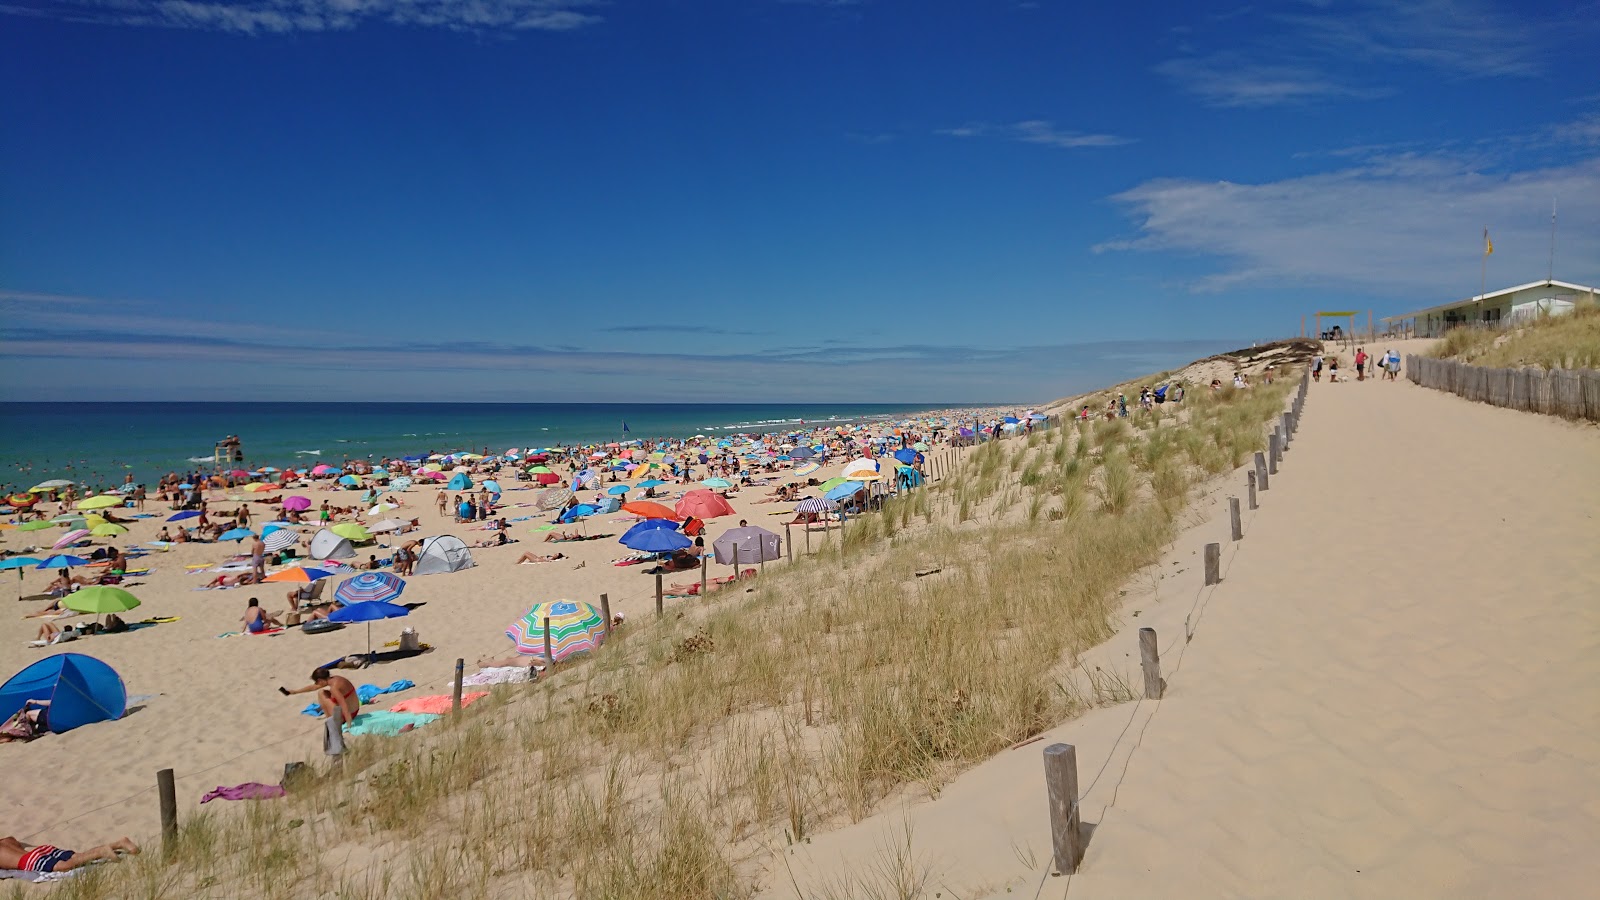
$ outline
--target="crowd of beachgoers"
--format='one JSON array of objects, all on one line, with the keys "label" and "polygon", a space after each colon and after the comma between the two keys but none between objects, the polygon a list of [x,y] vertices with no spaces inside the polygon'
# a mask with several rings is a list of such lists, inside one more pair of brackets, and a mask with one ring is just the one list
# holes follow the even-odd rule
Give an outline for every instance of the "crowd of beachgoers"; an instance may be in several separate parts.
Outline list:
[{"label": "crowd of beachgoers", "polygon": [[[45,692],[5,711],[0,743],[67,746],[77,735],[144,724],[163,729],[158,748],[194,729],[217,730],[217,721],[160,717],[206,692],[169,668],[175,658],[226,668],[237,694],[258,681],[276,694],[314,694],[308,713],[326,722],[321,748],[336,755],[349,734],[393,734],[437,719],[439,697],[419,697],[383,711],[372,707],[382,685],[356,685],[342,673],[393,663],[394,685],[414,686],[430,673],[417,663],[436,650],[482,663],[463,682],[472,687],[535,679],[547,663],[594,650],[654,593],[623,574],[672,574],[662,587],[669,598],[694,598],[757,572],[810,541],[889,494],[921,485],[933,454],[1050,426],[1048,417],[1027,409],[941,410],[903,419],[793,428],[769,433],[622,440],[577,446],[489,448],[322,461],[310,467],[239,463],[163,473],[146,482],[129,472],[121,485],[55,481],[7,487],[0,539],[0,570],[16,571],[23,621],[1,636],[35,648],[14,680],[54,686],[94,661],[111,673],[74,693],[96,696],[93,710],[68,710]],[[388,646],[332,645],[337,639],[248,640],[326,633],[387,618],[407,620],[378,628]],[[290,723],[264,705],[228,746],[275,740]],[[131,694],[169,698],[128,720]],[[241,590],[238,603],[218,604],[215,592]],[[493,600],[454,610],[449,606],[480,594]],[[613,601],[603,615],[594,600],[607,591]],[[242,448],[246,443],[231,435],[218,443]],[[61,799],[62,812],[72,811],[70,790]]]}]

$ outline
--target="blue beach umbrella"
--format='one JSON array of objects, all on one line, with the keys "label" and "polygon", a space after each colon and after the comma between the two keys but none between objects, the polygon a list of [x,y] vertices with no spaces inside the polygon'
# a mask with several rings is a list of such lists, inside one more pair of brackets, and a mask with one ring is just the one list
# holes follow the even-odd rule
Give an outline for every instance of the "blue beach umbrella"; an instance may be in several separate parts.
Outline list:
[{"label": "blue beach umbrella", "polygon": [[645,489],[660,486],[666,484],[666,482],[658,479],[648,479],[637,483],[636,487],[638,488]]},{"label": "blue beach umbrella", "polygon": [[498,482],[494,480],[487,480],[481,483],[482,488],[494,494],[502,494],[502,489]]},{"label": "blue beach umbrella", "polygon": [[181,521],[191,518],[197,517],[201,514],[195,510],[186,510],[177,513],[169,517],[166,521],[171,522]]},{"label": "blue beach umbrella", "polygon": [[848,482],[834,487],[825,494],[826,499],[837,502],[849,499],[864,488],[864,484],[860,482]]},{"label": "blue beach umbrella", "polygon": [[626,546],[633,546],[630,541],[637,540],[647,532],[661,530],[672,532],[676,531],[679,523],[669,519],[647,519],[636,524],[627,530],[619,540]]},{"label": "blue beach umbrella", "polygon": [[382,572],[364,572],[341,583],[335,591],[335,599],[348,605],[371,603],[387,603],[397,598],[405,590],[406,582],[393,574]]},{"label": "blue beach umbrella", "polygon": [[700,483],[705,487],[716,489],[731,487],[732,483],[722,478],[711,478]]},{"label": "blue beach umbrella", "polygon": [[35,568],[40,569],[67,568],[86,565],[90,561],[76,556],[59,554],[50,556],[37,564]]},{"label": "blue beach umbrella", "polygon": [[350,486],[357,486],[361,483],[359,477],[352,475],[342,475],[337,480],[338,484]]},{"label": "blue beach umbrella", "polygon": [[906,448],[902,448],[893,454],[894,458],[900,462],[909,465],[915,462],[917,454],[916,451]]},{"label": "blue beach umbrella", "polygon": [[13,557],[0,562],[0,571],[14,569],[18,571],[19,579],[19,584],[23,579],[23,569],[28,566],[38,564],[40,560],[30,557]]},{"label": "blue beach umbrella", "polygon": [[330,621],[343,623],[364,622],[368,624],[367,634],[368,640],[368,656],[372,656],[371,633],[371,622],[380,620],[407,616],[410,610],[405,607],[378,601],[356,603],[337,608],[327,616]]},{"label": "blue beach umbrella", "polygon": [[565,523],[581,518],[593,515],[598,512],[598,508],[589,504],[579,504],[569,509],[560,516],[559,521]]},{"label": "blue beach umbrella", "polygon": [[246,538],[255,536],[253,531],[247,528],[234,528],[219,535],[218,540],[226,540],[241,541]]},{"label": "blue beach umbrella", "polygon": [[610,495],[625,495],[631,488],[627,485],[616,485],[607,489],[606,493]]},{"label": "blue beach umbrella", "polygon": [[[658,527],[635,533],[635,529],[631,529],[621,540],[624,545],[635,550],[658,553],[687,548],[693,545],[692,539],[676,531]],[[634,535],[630,540],[629,534]]]}]

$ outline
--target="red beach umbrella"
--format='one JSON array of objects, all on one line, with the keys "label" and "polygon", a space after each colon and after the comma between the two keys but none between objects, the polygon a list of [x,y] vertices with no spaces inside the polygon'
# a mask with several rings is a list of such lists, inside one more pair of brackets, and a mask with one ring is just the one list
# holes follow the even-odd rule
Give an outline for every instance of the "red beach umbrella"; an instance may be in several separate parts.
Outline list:
[{"label": "red beach umbrella", "polygon": [[724,516],[735,515],[735,511],[724,497],[708,489],[698,489],[687,492],[675,505],[675,510],[679,516],[686,517],[690,516],[708,520]]}]

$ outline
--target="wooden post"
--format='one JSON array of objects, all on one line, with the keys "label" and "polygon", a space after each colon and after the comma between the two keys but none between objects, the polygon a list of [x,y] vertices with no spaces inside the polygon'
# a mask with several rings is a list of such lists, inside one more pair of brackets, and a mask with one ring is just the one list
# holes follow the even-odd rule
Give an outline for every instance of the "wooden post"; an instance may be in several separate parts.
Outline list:
[{"label": "wooden post", "polygon": [[464,658],[458,658],[455,665],[455,678],[452,696],[452,719],[458,719],[461,711],[461,701],[463,688],[462,684],[464,677]]},{"label": "wooden post", "polygon": [[792,532],[790,523],[785,523],[785,549],[787,561],[792,563],[792,549],[793,545],[792,538]]},{"label": "wooden post", "polygon": [[759,563],[759,574],[764,575],[765,564],[766,560],[765,555],[765,546],[764,542],[758,538],[758,543],[760,556]]},{"label": "wooden post", "polygon": [[610,639],[612,628],[612,617],[610,609],[608,593],[601,593],[600,598],[601,612],[604,619],[604,627],[606,638]]},{"label": "wooden post", "polygon": [[175,850],[178,832],[174,769],[166,768],[157,771],[160,814],[164,852],[169,854]]},{"label": "wooden post", "polygon": [[1278,470],[1278,463],[1280,458],[1281,448],[1281,439],[1278,428],[1275,427],[1273,432],[1269,437],[1269,447],[1267,463],[1269,474],[1276,474]]},{"label": "wooden post", "polygon": [[804,529],[806,541],[806,551],[807,555],[812,554],[810,522],[804,523]]},{"label": "wooden post", "polygon": [[1058,873],[1069,874],[1075,871],[1083,853],[1083,838],[1081,830],[1078,797],[1078,776],[1075,746],[1058,742],[1043,750],[1052,834],[1053,862]]},{"label": "wooden post", "polygon": [[1247,473],[1248,497],[1249,509],[1254,510],[1258,509],[1257,492],[1257,472],[1253,469]]},{"label": "wooden post", "polygon": [[701,582],[701,590],[700,594],[703,598],[707,593],[707,584],[709,565],[709,561],[703,557],[700,560]]},{"label": "wooden post", "polygon": [[1288,412],[1284,412],[1280,417],[1282,438],[1282,450],[1286,452],[1292,439],[1291,435],[1292,433],[1291,417]]},{"label": "wooden post", "polygon": [[550,632],[550,621],[548,616],[544,616],[542,621],[544,637],[544,657],[547,669],[553,671],[555,661],[553,657],[552,642],[552,638]]},{"label": "wooden post", "polygon": [[1159,659],[1157,635],[1153,628],[1146,627],[1139,630],[1139,640],[1141,656],[1141,664],[1144,680],[1145,699],[1160,700],[1164,693],[1164,681],[1161,677]]},{"label": "wooden post", "polygon": [[664,613],[663,592],[663,573],[658,570],[655,574],[655,594],[656,610],[658,619],[663,617]]},{"label": "wooden post", "polygon": [[1205,576],[1205,586],[1214,585],[1220,583],[1220,543],[1207,543],[1204,552]]},{"label": "wooden post", "polygon": [[1242,540],[1242,526],[1240,502],[1237,497],[1229,497],[1229,505],[1232,540],[1236,542]]},{"label": "wooden post", "polygon": [[736,541],[733,545],[732,554],[733,580],[737,582],[739,575],[739,549]]},{"label": "wooden post", "polygon": [[1261,491],[1266,491],[1270,489],[1268,469],[1265,454],[1259,451],[1254,453],[1254,462],[1256,478],[1257,483]]}]

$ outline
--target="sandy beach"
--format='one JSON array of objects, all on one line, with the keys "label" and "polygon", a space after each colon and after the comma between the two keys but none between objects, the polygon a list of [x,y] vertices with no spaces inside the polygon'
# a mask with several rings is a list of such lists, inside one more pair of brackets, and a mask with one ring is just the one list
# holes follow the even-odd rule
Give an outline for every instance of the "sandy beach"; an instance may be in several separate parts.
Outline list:
[{"label": "sandy beach", "polygon": [[[1165,580],[1137,579],[1125,602],[1124,628],[1083,662],[1138,677],[1137,627],[1157,629],[1168,690],[1164,700],[1100,708],[965,773],[931,801],[914,797],[770,861],[767,897],[793,897],[843,884],[888,885],[884,871],[904,871],[936,895],[968,897],[1485,897],[1581,895],[1600,875],[1591,847],[1600,837],[1593,787],[1600,779],[1600,608],[1600,580],[1592,564],[1600,481],[1580,475],[1600,466],[1600,436],[1592,427],[1475,404],[1404,382],[1313,384],[1300,431],[1239,545],[1229,543],[1226,497],[1242,495],[1242,472],[1194,502],[1206,516],[1181,536],[1158,566]],[[1088,848],[1079,873],[1053,876],[1041,749],[1057,741],[1076,745]],[[1223,543],[1223,582],[1204,591],[1198,552],[1212,540]]]},{"label": "sandy beach", "polygon": [[[1,667],[9,673],[60,649],[95,656],[116,668],[127,688],[131,707],[126,717],[3,748],[7,765],[22,783],[50,785],[48,790],[7,792],[0,818],[9,834],[85,844],[113,832],[148,836],[159,832],[154,773],[169,766],[176,772],[180,809],[189,810],[214,787],[249,782],[278,783],[286,762],[321,759],[321,724],[302,712],[309,696],[281,697],[277,687],[303,687],[315,666],[368,648],[365,624],[315,636],[296,629],[267,637],[237,634],[250,597],[275,616],[290,607],[286,595],[295,585],[274,583],[201,591],[216,563],[249,550],[249,542],[175,544],[134,560],[151,571],[121,585],[143,601],[126,619],[177,617],[177,621],[141,626],[125,634],[93,636],[45,650],[28,646],[42,622],[84,623],[96,617],[21,618],[47,605],[39,596],[56,572],[26,569],[20,586],[15,572],[0,573],[0,583],[27,596],[0,625]],[[512,649],[504,630],[537,602],[568,598],[595,604],[607,593],[612,611],[633,623],[655,615],[655,579],[644,565],[617,567],[612,562],[634,554],[616,540],[639,519],[627,513],[597,515],[560,529],[605,538],[547,544],[551,515],[533,504],[542,487],[501,477],[508,486],[496,515],[509,518],[513,545],[472,549],[476,566],[459,572],[410,578],[401,602],[422,605],[405,618],[375,623],[371,629],[376,650],[413,628],[433,652],[345,673],[355,685],[414,681],[417,687],[382,699],[373,709],[410,698],[448,693],[456,658],[465,658],[469,674],[481,657],[505,657]],[[767,486],[748,486],[729,495],[736,514],[708,522],[707,543],[742,520],[781,534],[795,517],[793,502],[775,502],[769,495],[778,485],[807,480],[776,474]],[[403,538],[452,533],[470,545],[495,536],[480,523],[460,524],[436,511],[436,488],[419,485],[398,495],[405,505],[384,515],[421,521],[421,527]],[[153,539],[173,511],[151,499],[148,514],[114,544],[131,550]],[[355,502],[360,492],[324,489],[326,482],[284,494],[343,505]],[[43,543],[38,558],[63,531],[54,527],[37,533],[7,531],[8,548]],[[401,536],[383,534],[378,545],[362,547],[350,564],[389,556]],[[820,481],[837,475],[853,455],[839,458],[810,476]],[[565,554],[562,560],[517,565],[515,559],[529,551],[541,555]],[[796,524],[790,532],[799,555],[808,547],[804,528]],[[665,584],[698,582],[697,572],[665,575]],[[271,519],[263,505],[252,504],[256,529]],[[666,504],[691,485],[659,487]],[[708,577],[727,578],[734,568],[712,563]],[[212,511],[235,509],[238,502],[212,501]],[[822,545],[824,525],[815,524],[815,544]],[[91,776],[62,778],[64,768]],[[667,599],[670,608],[693,601]]]}]

